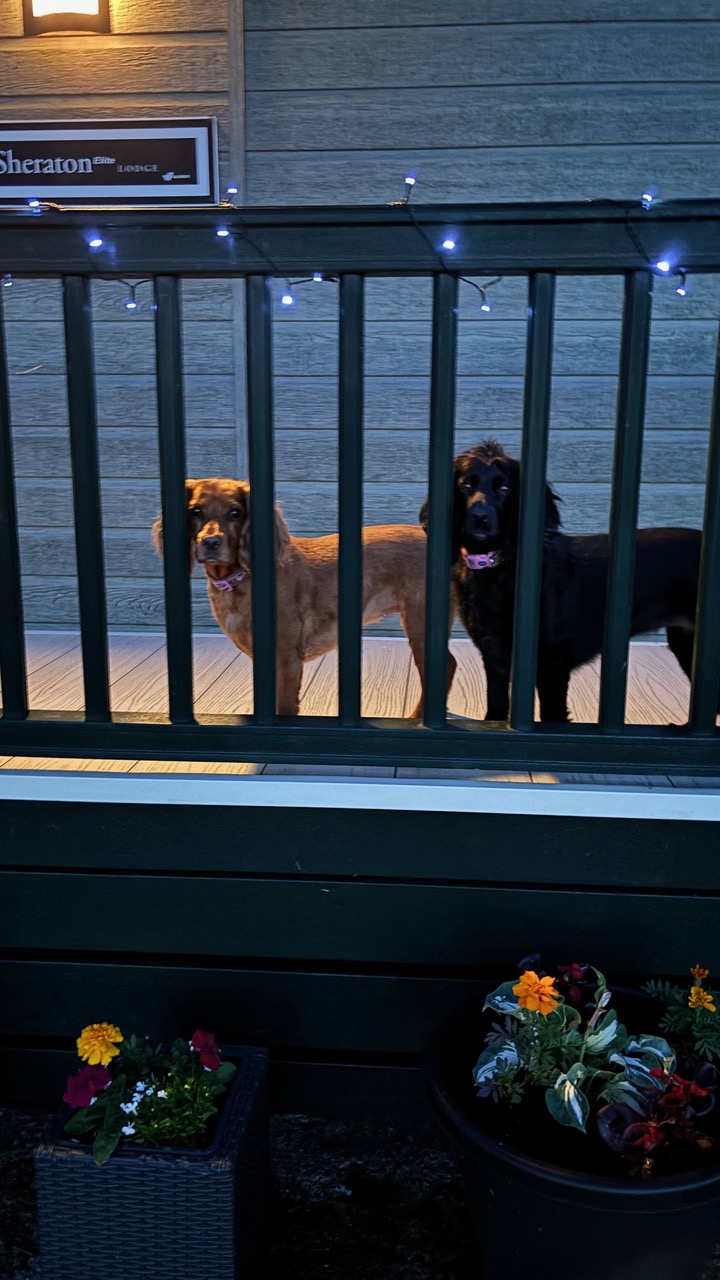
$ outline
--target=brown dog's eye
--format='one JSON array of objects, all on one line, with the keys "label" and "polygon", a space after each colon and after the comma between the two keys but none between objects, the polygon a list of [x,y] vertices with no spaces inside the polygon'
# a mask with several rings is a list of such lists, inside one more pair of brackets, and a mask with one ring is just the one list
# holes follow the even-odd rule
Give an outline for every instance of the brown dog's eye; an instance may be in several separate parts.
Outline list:
[{"label": "brown dog's eye", "polygon": [[194,506],[190,512],[193,516],[202,517],[202,509],[198,506]]},{"label": "brown dog's eye", "polygon": [[228,518],[235,519],[240,518],[240,512],[237,508],[233,508],[228,511]]}]

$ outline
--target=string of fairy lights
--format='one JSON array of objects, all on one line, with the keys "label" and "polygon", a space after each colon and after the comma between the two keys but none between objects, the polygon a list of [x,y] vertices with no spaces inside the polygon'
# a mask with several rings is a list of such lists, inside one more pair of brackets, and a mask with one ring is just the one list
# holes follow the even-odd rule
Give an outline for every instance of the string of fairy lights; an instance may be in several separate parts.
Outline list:
[{"label": "string of fairy lights", "polygon": [[[426,227],[415,217],[410,204],[417,182],[415,173],[407,173],[404,179],[404,190],[401,199],[388,202],[389,207],[404,208],[412,225],[435,257],[441,271],[455,276],[459,281],[473,288],[479,294],[478,309],[481,314],[490,313],[494,308],[488,293],[503,281],[502,275],[480,283],[459,274],[453,266],[452,257],[460,247],[457,232],[450,228],[444,230],[438,243],[434,242]],[[626,210],[625,229],[634,246],[650,270],[657,276],[675,280],[675,293],[683,299],[689,292],[688,271],[670,251],[655,262],[649,255],[628,215],[638,208],[648,211],[659,202],[657,188],[648,185],[642,192],[639,201],[600,200],[591,202],[618,205]],[[296,280],[286,279],[279,297],[279,305],[284,308],[293,307],[297,302],[296,290],[308,284],[338,283],[339,274],[317,270],[308,277]],[[99,268],[96,273],[99,279],[111,280],[125,289],[123,304],[128,313],[136,314],[144,305],[137,295],[142,286],[154,284],[152,279],[128,280],[102,275]],[[256,243],[241,222],[240,234],[266,263],[274,277],[282,278],[282,274],[262,246]],[[61,206],[30,197],[25,204],[38,217],[47,209],[57,209]],[[238,196],[238,186],[231,184],[226,189],[225,200],[217,208],[235,210],[234,197]],[[106,247],[102,236],[91,232],[87,240],[88,248],[93,256]],[[215,229],[216,237],[230,240],[234,232],[221,222]],[[13,275],[5,272],[0,281],[6,290],[13,286]],[[149,305],[154,311],[155,305],[151,299]]]}]

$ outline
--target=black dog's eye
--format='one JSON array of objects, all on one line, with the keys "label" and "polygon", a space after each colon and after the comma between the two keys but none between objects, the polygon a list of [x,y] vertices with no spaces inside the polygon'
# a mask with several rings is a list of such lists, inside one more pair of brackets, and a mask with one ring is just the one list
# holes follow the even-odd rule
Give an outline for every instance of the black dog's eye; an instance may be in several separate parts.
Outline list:
[{"label": "black dog's eye", "polygon": [[469,475],[462,478],[459,482],[459,488],[464,493],[470,494],[476,489],[477,485],[476,477],[472,475]]},{"label": "black dog's eye", "polygon": [[227,512],[228,518],[235,519],[240,518],[240,511],[236,508],[232,508]]},{"label": "black dog's eye", "polygon": [[202,517],[202,509],[198,506],[194,506],[190,512],[193,516]]},{"label": "black dog's eye", "polygon": [[501,484],[496,487],[496,493],[500,495],[505,496],[511,492],[510,487],[506,484]]}]

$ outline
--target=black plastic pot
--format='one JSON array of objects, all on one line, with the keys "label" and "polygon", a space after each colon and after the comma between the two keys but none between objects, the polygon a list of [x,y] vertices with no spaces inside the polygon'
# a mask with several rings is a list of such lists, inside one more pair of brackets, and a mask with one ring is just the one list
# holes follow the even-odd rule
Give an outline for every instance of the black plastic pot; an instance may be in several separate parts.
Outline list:
[{"label": "black plastic pot", "polygon": [[592,1170],[603,1165],[602,1153],[595,1154],[591,1140],[561,1127],[550,1119],[540,1141],[545,1155],[527,1154],[513,1145],[513,1130],[498,1118],[499,1110],[491,1101],[475,1098],[471,1072],[479,1053],[483,1025],[478,1007],[440,1029],[427,1051],[425,1066],[431,1101],[441,1125],[458,1150],[470,1210],[479,1236],[484,1280],[524,1280],[532,1275],[555,1280],[700,1280],[714,1245],[720,1241],[720,1164],[715,1160],[696,1172],[671,1177],[629,1178]]}]

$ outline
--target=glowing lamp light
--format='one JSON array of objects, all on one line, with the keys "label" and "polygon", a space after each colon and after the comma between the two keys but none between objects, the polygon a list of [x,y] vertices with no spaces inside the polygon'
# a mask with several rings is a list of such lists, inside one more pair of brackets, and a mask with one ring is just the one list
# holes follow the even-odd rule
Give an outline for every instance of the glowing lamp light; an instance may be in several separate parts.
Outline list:
[{"label": "glowing lamp light", "polygon": [[416,182],[416,178],[408,173],[404,179],[406,186],[414,186]]},{"label": "glowing lamp light", "polygon": [[281,303],[286,306],[292,305],[294,301],[294,298],[289,286],[288,287],[281,297]]},{"label": "glowing lamp light", "polygon": [[7,288],[12,287],[13,283],[12,274],[8,273],[4,275],[2,282],[3,286]]},{"label": "glowing lamp light", "polygon": [[483,301],[480,306],[480,311],[487,313],[492,311],[492,305],[487,301]]},{"label": "glowing lamp light", "polygon": [[676,288],[676,293],[682,297],[686,297],[687,292],[686,286],[681,285]]},{"label": "glowing lamp light", "polygon": [[451,238],[447,238],[442,241],[442,248],[448,250],[453,250],[456,246],[456,242]]},{"label": "glowing lamp light", "polygon": [[129,297],[125,302],[125,306],[127,310],[132,311],[138,308],[138,304],[134,297]]},{"label": "glowing lamp light", "polygon": [[238,194],[238,187],[233,185],[227,187],[226,191],[227,195],[233,196]]},{"label": "glowing lamp light", "polygon": [[106,33],[110,31],[110,19],[109,0],[23,0],[23,22],[25,35],[31,36],[56,33],[78,32],[93,33]]},{"label": "glowing lamp light", "polygon": [[230,234],[229,230],[225,227],[221,227],[217,229],[216,234],[219,238],[227,238]]},{"label": "glowing lamp light", "polygon": [[36,198],[28,199],[28,206],[31,208],[36,209],[40,207],[40,200]]},{"label": "glowing lamp light", "polygon": [[104,242],[101,237],[94,237],[88,242],[91,249],[98,249],[102,247]]},{"label": "glowing lamp light", "polygon": [[321,272],[314,272],[312,278],[314,282],[323,282],[323,276]]},{"label": "glowing lamp light", "polygon": [[671,264],[669,260],[663,259],[656,263],[656,269],[663,273],[669,273],[671,268]]}]

